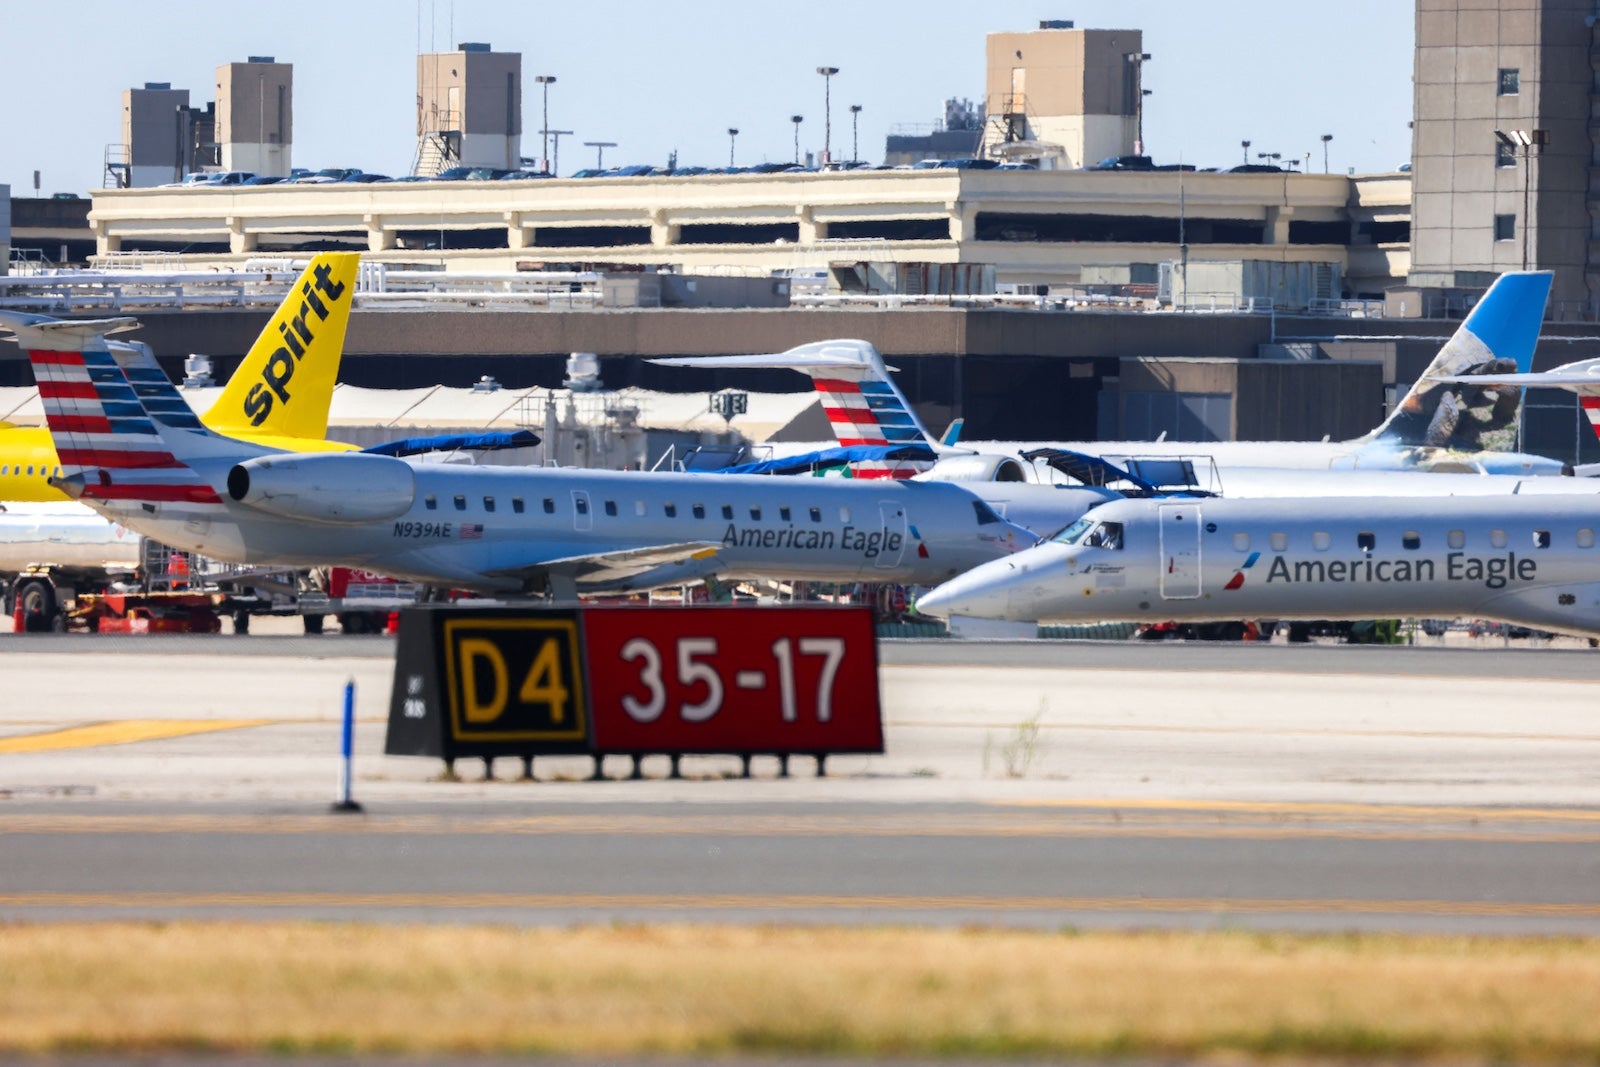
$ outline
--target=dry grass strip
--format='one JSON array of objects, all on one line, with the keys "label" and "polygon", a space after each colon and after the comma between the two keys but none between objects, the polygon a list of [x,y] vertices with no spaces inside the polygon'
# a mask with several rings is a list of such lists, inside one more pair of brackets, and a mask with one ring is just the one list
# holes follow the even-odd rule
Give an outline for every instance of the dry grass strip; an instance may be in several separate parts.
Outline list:
[{"label": "dry grass strip", "polygon": [[1413,1058],[1506,1062],[1600,1062],[1600,940],[1157,933],[1111,933],[662,925],[543,929],[480,926],[408,927],[305,923],[72,924],[0,925],[0,1052],[164,1051],[647,1054],[790,1053],[1013,1056],[1086,1055]]}]

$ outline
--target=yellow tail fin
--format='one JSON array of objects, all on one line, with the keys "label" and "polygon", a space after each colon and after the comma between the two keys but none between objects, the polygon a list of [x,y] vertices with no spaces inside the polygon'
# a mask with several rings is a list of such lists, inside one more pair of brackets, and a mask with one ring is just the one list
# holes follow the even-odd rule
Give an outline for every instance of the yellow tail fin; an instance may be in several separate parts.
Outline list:
[{"label": "yellow tail fin", "polygon": [[213,431],[229,436],[257,439],[268,436],[322,441],[327,435],[328,416],[354,296],[359,253],[318,253],[309,263],[202,421]]}]

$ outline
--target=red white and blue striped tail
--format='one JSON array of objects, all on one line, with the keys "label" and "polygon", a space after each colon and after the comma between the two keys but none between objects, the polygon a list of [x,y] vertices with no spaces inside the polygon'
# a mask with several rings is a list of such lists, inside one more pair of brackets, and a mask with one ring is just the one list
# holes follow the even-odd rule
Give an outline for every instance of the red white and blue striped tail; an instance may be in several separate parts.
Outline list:
[{"label": "red white and blue striped tail", "polygon": [[0,313],[0,325],[14,332],[32,364],[46,418],[57,451],[61,475],[57,482],[68,494],[85,500],[222,504],[216,490],[176,456],[149,415],[106,343],[105,335],[137,324],[132,318],[68,321]]}]

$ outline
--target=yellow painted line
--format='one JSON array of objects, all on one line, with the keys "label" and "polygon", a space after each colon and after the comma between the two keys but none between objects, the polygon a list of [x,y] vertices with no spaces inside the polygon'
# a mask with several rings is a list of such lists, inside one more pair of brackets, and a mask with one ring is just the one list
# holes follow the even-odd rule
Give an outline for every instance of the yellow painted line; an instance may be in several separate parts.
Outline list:
[{"label": "yellow painted line", "polygon": [[1309,824],[1304,818],[1240,816],[1200,809],[1190,813],[1124,811],[1111,807],[1040,816],[994,812],[934,819],[907,816],[841,815],[554,815],[550,816],[480,815],[377,815],[356,819],[301,815],[174,814],[164,815],[73,815],[10,813],[0,825],[0,838],[10,835],[149,834],[287,835],[340,834],[476,837],[507,836],[619,836],[823,838],[1124,839],[1248,840],[1269,841],[1320,839],[1359,841],[1474,842],[1509,844],[1600,845],[1600,829],[1584,823],[1539,824],[1536,819],[1483,823],[1466,817],[1433,825],[1373,819],[1361,825]]},{"label": "yellow painted line", "polygon": [[328,907],[368,909],[378,907],[408,908],[549,910],[554,909],[629,909],[674,911],[783,910],[1003,911],[1252,914],[1432,915],[1436,916],[1600,918],[1600,904],[1516,901],[1189,897],[939,896],[776,894],[537,894],[491,893],[174,892],[62,892],[0,893],[0,908],[285,908]]},{"label": "yellow painted line", "polygon": [[247,720],[131,720],[100,723],[43,733],[0,738],[0,754],[27,753],[134,743],[264,725],[272,720],[251,719]]}]

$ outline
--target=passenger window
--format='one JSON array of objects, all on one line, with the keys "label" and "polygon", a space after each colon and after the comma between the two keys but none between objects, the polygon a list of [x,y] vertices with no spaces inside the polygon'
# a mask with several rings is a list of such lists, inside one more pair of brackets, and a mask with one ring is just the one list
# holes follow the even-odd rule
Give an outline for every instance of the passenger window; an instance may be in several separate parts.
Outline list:
[{"label": "passenger window", "polygon": [[1249,550],[1250,542],[1249,534],[1244,532],[1240,532],[1233,535],[1233,546],[1235,550],[1243,552]]},{"label": "passenger window", "polygon": [[523,498],[519,497],[513,497],[511,501],[512,505],[512,509],[514,513],[521,514],[525,512],[525,502]]},{"label": "passenger window", "polygon": [[1288,538],[1286,533],[1280,532],[1275,532],[1270,535],[1270,546],[1273,551],[1278,552],[1283,552],[1287,550],[1288,546]]},{"label": "passenger window", "polygon": [[587,498],[583,496],[574,496],[575,511],[580,515],[585,515],[589,513],[589,504]]},{"label": "passenger window", "polygon": [[463,494],[458,494],[453,497],[454,510],[461,511],[466,511],[466,498]]},{"label": "passenger window", "polygon": [[1491,546],[1495,548],[1502,548],[1506,547],[1507,541],[1507,536],[1504,530],[1495,529],[1490,531],[1490,536],[1489,538]]},{"label": "passenger window", "polygon": [[670,518],[676,517],[677,509],[675,503],[666,503],[664,506],[665,515]]},{"label": "passenger window", "polygon": [[841,522],[848,523],[850,520],[850,509],[846,506],[841,506],[839,509],[839,518]]},{"label": "passenger window", "polygon": [[640,500],[636,500],[635,505],[635,514],[639,517],[644,517],[647,513],[647,507],[644,501]]},{"label": "passenger window", "polygon": [[1411,550],[1417,550],[1421,548],[1421,538],[1419,533],[1415,531],[1405,531],[1402,535],[1402,545],[1404,549]]},{"label": "passenger window", "polygon": [[27,468],[27,475],[31,477],[34,473],[34,465],[29,464]]},{"label": "passenger window", "polygon": [[616,501],[607,499],[604,503],[604,513],[608,516],[615,517],[618,513]]},{"label": "passenger window", "polygon": [[1532,536],[1533,546],[1538,549],[1545,549],[1550,547],[1551,541],[1551,535],[1549,530],[1534,530]]},{"label": "passenger window", "polygon": [[1464,531],[1458,529],[1448,530],[1447,540],[1448,547],[1452,549],[1460,549],[1464,547],[1465,543],[1465,536]]},{"label": "passenger window", "polygon": [[695,519],[704,519],[706,515],[706,510],[703,504],[695,503],[692,507],[692,514]]},{"label": "passenger window", "polygon": [[1375,535],[1371,532],[1362,531],[1357,533],[1357,543],[1358,549],[1365,553],[1371,553],[1375,547]]},{"label": "passenger window", "polygon": [[495,498],[486,495],[483,499],[483,505],[485,512],[494,512],[496,507]]},{"label": "passenger window", "polygon": [[822,520],[821,508],[813,506],[809,508],[809,515],[812,522],[816,523],[820,523]]},{"label": "passenger window", "polygon": [[758,506],[750,506],[749,511],[750,520],[760,522],[761,520],[761,508]]},{"label": "passenger window", "polygon": [[1320,551],[1325,551],[1331,546],[1331,539],[1329,533],[1319,531],[1313,533],[1312,538],[1313,549]]},{"label": "passenger window", "polygon": [[426,510],[437,510],[437,500],[434,494],[427,494],[424,498],[424,506]]},{"label": "passenger window", "polygon": [[555,503],[552,498],[543,498],[543,511],[547,514],[554,514],[556,510]]},{"label": "passenger window", "polygon": [[722,518],[726,520],[733,520],[734,514],[732,506],[726,504],[721,506],[721,510]]},{"label": "passenger window", "polygon": [[1595,542],[1594,529],[1584,528],[1577,531],[1576,540],[1577,546],[1581,548],[1592,548]]},{"label": "passenger window", "polygon": [[788,506],[780,506],[779,511],[780,520],[784,522],[788,522],[792,521],[791,512],[791,508]]}]

